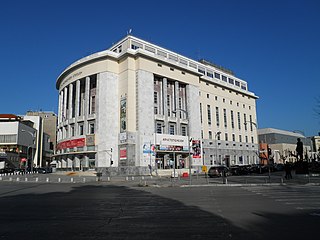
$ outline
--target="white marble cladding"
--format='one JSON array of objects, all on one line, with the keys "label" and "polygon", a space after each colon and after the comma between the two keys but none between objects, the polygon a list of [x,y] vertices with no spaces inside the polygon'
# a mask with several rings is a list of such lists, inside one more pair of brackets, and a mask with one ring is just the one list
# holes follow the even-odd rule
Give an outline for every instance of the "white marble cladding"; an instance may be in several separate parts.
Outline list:
[{"label": "white marble cladding", "polygon": [[110,72],[103,72],[98,74],[97,81],[98,88],[97,89],[97,100],[96,104],[97,110],[97,118],[96,120],[97,124],[96,135],[97,155],[96,167],[110,167],[111,157],[113,161],[113,167],[118,167],[118,149],[117,145],[118,141],[119,123],[119,109],[118,86],[118,75]]},{"label": "white marble cladding", "polygon": [[187,107],[189,122],[189,126],[190,136],[194,139],[201,139],[201,130],[199,126],[201,126],[200,118],[199,103],[199,88],[195,86],[191,85],[187,85]]},{"label": "white marble cladding", "polygon": [[146,166],[151,162],[147,162],[143,157],[143,145],[147,142],[153,141],[154,127],[154,109],[153,102],[154,92],[149,90],[154,88],[154,78],[153,73],[141,70],[136,71],[136,77],[137,97],[136,101],[137,121],[137,130],[140,134],[139,141],[136,146],[137,156],[137,166]]}]

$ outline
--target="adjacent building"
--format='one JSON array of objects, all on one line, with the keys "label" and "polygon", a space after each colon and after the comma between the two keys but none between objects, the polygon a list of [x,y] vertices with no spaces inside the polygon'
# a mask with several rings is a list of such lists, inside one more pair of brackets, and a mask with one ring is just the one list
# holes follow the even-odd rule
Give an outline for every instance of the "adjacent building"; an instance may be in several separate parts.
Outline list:
[{"label": "adjacent building", "polygon": [[291,131],[293,132],[288,131],[271,128],[258,129],[258,134],[260,146],[260,153],[267,153],[267,148],[270,148],[270,153],[272,158],[275,163],[284,163],[285,161],[296,162],[296,153],[297,139],[300,138],[303,143],[304,147],[304,156],[309,159],[311,156],[311,143],[308,138],[305,137],[302,133],[295,131]]},{"label": "adjacent building", "polygon": [[256,106],[257,96],[249,90],[247,82],[239,78],[231,71],[204,60],[196,61],[174,52],[133,36],[128,35],[108,49],[85,57],[75,62],[65,69],[57,79],[56,87],[59,92],[59,106],[57,132],[57,151],[55,158],[60,168],[83,170],[106,170],[116,174],[148,174],[150,168],[187,168],[191,165],[194,170],[199,170],[201,166],[247,164],[259,162],[257,131]]},{"label": "adjacent building", "polygon": [[28,111],[24,117],[22,117],[26,120],[29,120],[34,122],[34,126],[37,130],[39,134],[39,146],[43,146],[45,150],[44,152],[40,147],[40,149],[39,153],[41,152],[43,154],[39,154],[38,158],[39,158],[39,162],[41,166],[48,166],[52,160],[53,155],[56,147],[56,132],[57,120],[57,116],[54,112],[46,111]]},{"label": "adjacent building", "polygon": [[49,165],[53,154],[52,146],[50,150],[50,136],[43,131],[43,122],[41,116],[19,116],[11,114],[0,114],[0,168],[27,168],[31,169],[35,167],[45,167]]}]

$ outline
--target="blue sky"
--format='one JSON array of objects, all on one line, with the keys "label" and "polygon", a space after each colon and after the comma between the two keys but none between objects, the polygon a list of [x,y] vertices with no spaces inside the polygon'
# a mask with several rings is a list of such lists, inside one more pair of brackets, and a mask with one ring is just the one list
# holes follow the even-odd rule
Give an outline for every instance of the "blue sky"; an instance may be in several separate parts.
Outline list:
[{"label": "blue sky", "polygon": [[55,80],[63,70],[73,62],[87,55],[106,49],[125,35],[131,27],[133,35],[161,46],[196,60],[204,58],[233,70],[237,76],[248,82],[249,90],[258,95],[257,110],[259,128],[271,127],[291,131],[302,131],[307,135],[317,135],[320,130],[320,119],[315,110],[320,94],[319,72],[320,68],[320,0],[282,0],[272,1],[236,0],[160,1],[113,1],[93,0],[61,1],[5,0],[0,3],[0,33],[1,98],[0,113],[25,114],[27,110],[57,111],[58,93],[55,87]]}]

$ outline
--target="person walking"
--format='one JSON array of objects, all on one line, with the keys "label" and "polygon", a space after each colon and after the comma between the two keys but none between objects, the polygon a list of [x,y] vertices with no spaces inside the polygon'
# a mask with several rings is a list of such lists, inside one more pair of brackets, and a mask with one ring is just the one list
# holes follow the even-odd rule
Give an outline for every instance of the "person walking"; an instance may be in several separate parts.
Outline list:
[{"label": "person walking", "polygon": [[302,143],[300,138],[298,138],[297,141],[296,151],[297,153],[297,159],[301,161],[303,160],[303,143]]},{"label": "person walking", "polygon": [[285,179],[290,180],[288,179],[292,179],[291,169],[291,165],[287,160],[284,167],[285,171]]}]

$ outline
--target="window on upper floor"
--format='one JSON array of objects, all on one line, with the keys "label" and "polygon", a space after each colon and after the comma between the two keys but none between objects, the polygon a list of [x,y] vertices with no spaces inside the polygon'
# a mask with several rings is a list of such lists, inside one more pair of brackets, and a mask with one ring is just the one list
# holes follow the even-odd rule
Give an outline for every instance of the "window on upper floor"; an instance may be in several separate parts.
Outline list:
[{"label": "window on upper floor", "polygon": [[174,124],[170,124],[169,127],[169,134],[171,135],[175,135],[175,125]]},{"label": "window on upper floor", "polygon": [[223,75],[222,76],[222,80],[226,82],[227,82],[227,77]]}]

